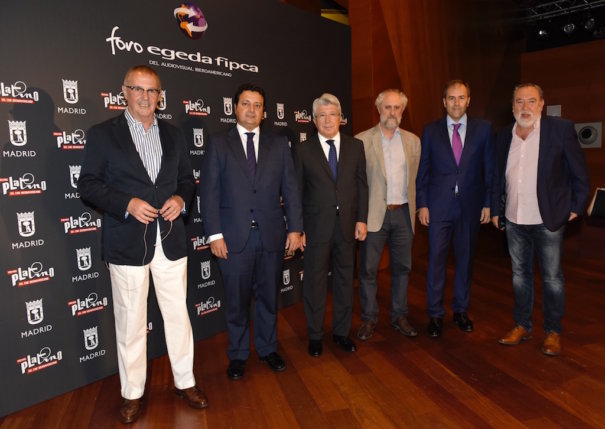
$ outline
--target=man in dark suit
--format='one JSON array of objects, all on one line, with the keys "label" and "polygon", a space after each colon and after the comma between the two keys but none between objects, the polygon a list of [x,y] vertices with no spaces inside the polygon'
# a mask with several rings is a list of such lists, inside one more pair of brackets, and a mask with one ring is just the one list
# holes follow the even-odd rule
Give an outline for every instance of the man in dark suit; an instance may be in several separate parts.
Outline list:
[{"label": "man in dark suit", "polygon": [[543,304],[545,337],[542,348],[543,353],[550,356],[559,355],[561,351],[560,336],[565,304],[564,280],[561,263],[565,225],[583,213],[589,197],[589,179],[585,157],[578,141],[573,122],[564,119],[541,115],[544,103],[542,89],[535,83],[517,85],[513,95],[513,112],[516,122],[498,133],[496,151],[496,168],[492,201],[492,222],[497,228],[505,229],[511,258],[513,275],[512,281],[515,301],[513,313],[515,327],[498,341],[504,345],[514,345],[531,338],[532,328],[531,316],[534,302],[534,251],[540,264],[543,280]]},{"label": "man in dark suit", "polygon": [[443,305],[447,260],[452,235],[456,266],[454,283],[453,320],[462,331],[471,333],[474,327],[466,312],[469,307],[473,260],[480,223],[488,223],[490,219],[490,194],[493,164],[493,131],[490,123],[465,115],[470,102],[470,86],[461,80],[452,80],[445,85],[443,93],[443,104],[447,112],[445,117],[426,126],[421,136],[421,155],[417,178],[417,204],[420,224],[428,226],[429,240],[429,259],[427,275],[427,311],[430,318],[428,334],[435,339],[441,336],[445,311]]},{"label": "man in dark suit", "polygon": [[[302,228],[302,214],[299,190],[290,149],[286,139],[260,129],[264,108],[265,92],[258,86],[248,83],[240,86],[234,97],[237,126],[210,137],[203,163],[200,184],[201,209],[205,233],[209,238],[211,251],[218,258],[225,289],[227,331],[229,342],[227,353],[230,361],[227,371],[228,378],[235,380],[243,377],[246,363],[250,353],[250,336],[249,310],[252,293],[254,297],[254,344],[260,358],[274,371],[285,370],[285,361],[277,352],[277,296],[285,250],[290,254],[300,248]],[[287,235],[280,195],[283,199],[288,229]]]},{"label": "man in dark suit", "polygon": [[330,94],[324,94],[313,102],[313,117],[318,133],[307,141],[299,143],[294,150],[296,169],[301,187],[303,203],[303,219],[305,234],[302,242],[305,247],[303,295],[309,338],[308,353],[314,357],[322,354],[323,323],[325,312],[329,270],[332,272],[333,310],[332,334],[334,342],[348,352],[356,351],[355,343],[349,338],[352,316],[354,264],[355,260],[355,239],[363,241],[367,235],[368,190],[364,150],[362,141],[339,133],[341,118],[341,107],[337,98]]},{"label": "man in dark suit", "polygon": [[167,347],[174,377],[177,395],[185,398],[192,407],[203,408],[209,405],[206,397],[195,385],[193,370],[193,336],[186,306],[187,282],[186,278],[187,258],[185,230],[181,215],[187,210],[195,189],[191,166],[187,156],[185,139],[178,129],[156,118],[154,112],[161,98],[161,82],[155,71],[147,66],[134,66],[126,73],[122,89],[128,105],[123,114],[93,127],[88,132],[84,161],[78,183],[78,189],[83,199],[104,212],[103,255],[109,266],[112,288],[121,390],[124,401],[120,409],[119,419],[124,423],[132,423],[140,415],[146,377],[146,360],[147,299],[149,287],[149,271],[153,275],[156,294],[163,318]]}]

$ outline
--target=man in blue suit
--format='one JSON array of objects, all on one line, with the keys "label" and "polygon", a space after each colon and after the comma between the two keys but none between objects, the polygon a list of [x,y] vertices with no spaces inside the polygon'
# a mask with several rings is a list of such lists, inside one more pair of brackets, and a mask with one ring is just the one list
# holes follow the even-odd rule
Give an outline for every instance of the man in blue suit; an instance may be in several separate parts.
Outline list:
[{"label": "man in blue suit", "polygon": [[470,103],[470,86],[459,79],[446,83],[443,94],[443,104],[447,112],[445,117],[426,126],[423,131],[421,141],[421,155],[417,177],[417,203],[420,224],[428,226],[429,240],[429,260],[427,276],[427,311],[430,318],[428,334],[435,339],[441,336],[445,311],[443,307],[443,297],[446,279],[446,265],[452,235],[456,266],[454,283],[453,320],[463,332],[472,332],[474,327],[467,314],[469,305],[473,260],[480,223],[488,223],[490,219],[490,188],[493,166],[493,133],[491,124],[483,120],[467,117],[466,111]]},{"label": "man in blue suit", "polygon": [[560,336],[565,303],[564,279],[561,264],[565,224],[583,213],[589,197],[589,178],[584,154],[579,144],[573,123],[564,119],[541,115],[544,103],[542,88],[535,84],[519,84],[515,89],[513,97],[513,112],[516,122],[498,133],[496,149],[496,170],[492,200],[492,222],[498,229],[505,229],[512,263],[514,296],[515,300],[513,315],[515,327],[498,341],[504,345],[514,345],[531,338],[532,326],[531,316],[534,302],[534,251],[538,258],[543,276],[543,304],[545,337],[542,348],[543,353],[550,356],[559,355],[561,351]]},{"label": "man in blue suit", "polygon": [[[263,117],[265,94],[263,89],[251,83],[240,85],[234,97],[237,125],[227,131],[211,136],[203,163],[200,184],[201,210],[205,233],[209,239],[211,251],[218,259],[225,288],[227,330],[229,342],[227,353],[230,361],[227,371],[228,378],[235,380],[242,378],[250,351],[250,321],[249,311],[251,296],[254,295],[254,344],[260,359],[266,362],[273,371],[285,370],[285,361],[277,352],[277,296],[285,250],[291,254],[301,246],[302,214],[300,191],[287,139],[261,130],[260,125]],[[283,199],[288,229],[287,235],[280,195]]]}]

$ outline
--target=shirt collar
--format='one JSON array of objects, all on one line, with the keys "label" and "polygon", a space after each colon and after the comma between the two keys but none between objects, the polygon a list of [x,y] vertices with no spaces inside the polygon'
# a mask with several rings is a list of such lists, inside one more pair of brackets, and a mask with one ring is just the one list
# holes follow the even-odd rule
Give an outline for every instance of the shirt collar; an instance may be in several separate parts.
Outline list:
[{"label": "shirt collar", "polygon": [[240,136],[244,136],[246,134],[244,133],[253,132],[255,133],[255,137],[258,136],[259,136],[260,130],[260,126],[257,126],[257,127],[250,131],[248,130],[237,122],[236,127]]},{"label": "shirt collar", "polygon": [[[326,144],[328,144],[325,142],[329,139],[328,138],[323,136],[322,134],[318,132],[318,137],[321,143]],[[339,142],[340,140],[340,135],[339,131],[336,135],[331,138],[330,139],[330,140],[334,140],[334,142]]]},{"label": "shirt collar", "polygon": [[[136,120],[129,111],[128,107],[124,110],[124,114],[126,118],[129,125],[129,126],[134,127],[143,127],[143,124],[139,121]],[[152,127],[157,126],[157,118],[155,114],[154,115],[152,125]]]},{"label": "shirt collar", "polygon": [[466,127],[468,118],[466,112],[461,119],[457,122],[456,122],[448,115],[446,115],[446,119],[448,128],[452,127],[454,124],[459,123],[464,127]]}]

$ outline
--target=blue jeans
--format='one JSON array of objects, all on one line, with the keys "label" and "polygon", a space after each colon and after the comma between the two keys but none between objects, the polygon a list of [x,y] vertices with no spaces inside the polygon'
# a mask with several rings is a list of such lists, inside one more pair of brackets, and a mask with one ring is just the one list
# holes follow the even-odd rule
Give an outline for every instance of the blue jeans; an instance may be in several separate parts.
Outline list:
[{"label": "blue jeans", "polygon": [[531,316],[534,302],[534,251],[537,256],[540,266],[543,283],[543,299],[544,331],[561,333],[561,320],[564,314],[565,300],[564,279],[561,264],[563,245],[564,226],[553,232],[548,230],[543,224],[535,225],[519,225],[506,220],[506,233],[509,251],[511,257],[513,277],[513,286],[515,302],[513,314],[515,323],[531,332],[532,328]]}]

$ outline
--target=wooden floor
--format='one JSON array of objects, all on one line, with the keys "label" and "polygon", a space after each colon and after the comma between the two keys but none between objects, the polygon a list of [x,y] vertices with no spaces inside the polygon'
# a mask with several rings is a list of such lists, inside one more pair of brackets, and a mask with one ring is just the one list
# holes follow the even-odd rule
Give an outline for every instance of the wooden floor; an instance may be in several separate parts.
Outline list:
[{"label": "wooden floor", "polygon": [[[452,271],[448,270],[447,309],[443,335],[438,341],[426,335],[425,291],[426,251],[415,246],[414,266],[409,289],[410,319],[422,333],[414,339],[405,338],[390,328],[388,321],[388,272],[381,270],[379,298],[381,312],[376,333],[372,339],[359,345],[357,353],[346,354],[329,341],[324,341],[324,353],[319,359],[308,356],[305,320],[301,303],[281,310],[279,316],[279,350],[289,364],[285,372],[276,374],[254,356],[249,359],[244,380],[230,382],[225,375],[227,338],[224,333],[196,344],[195,371],[199,385],[206,391],[210,401],[209,409],[201,411],[191,409],[173,394],[170,368],[166,356],[150,363],[144,414],[131,428],[381,428],[605,428],[605,336],[603,327],[605,302],[605,272],[602,259],[581,259],[569,252],[565,256],[567,311],[564,321],[563,354],[558,358],[546,357],[540,351],[542,339],[541,287],[537,289],[534,339],[515,347],[503,347],[496,340],[512,327],[512,300],[510,264],[507,254],[491,244],[479,245],[469,313],[476,325],[473,334],[462,333],[453,325],[450,312]],[[120,401],[118,376],[114,376],[0,419],[0,428],[99,428],[122,427],[116,417]],[[360,323],[357,289],[352,334],[356,333]],[[325,323],[329,334],[330,319],[329,313]]]}]

